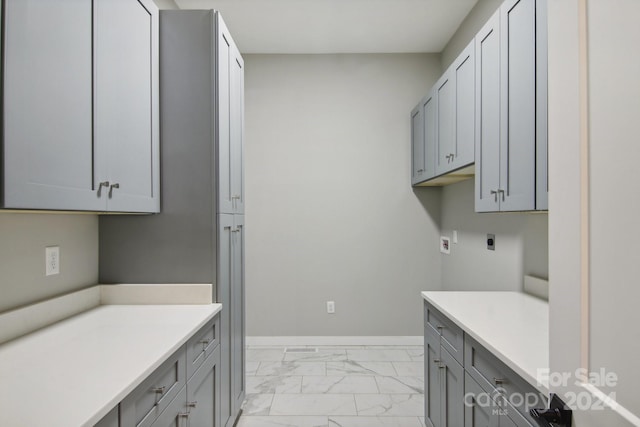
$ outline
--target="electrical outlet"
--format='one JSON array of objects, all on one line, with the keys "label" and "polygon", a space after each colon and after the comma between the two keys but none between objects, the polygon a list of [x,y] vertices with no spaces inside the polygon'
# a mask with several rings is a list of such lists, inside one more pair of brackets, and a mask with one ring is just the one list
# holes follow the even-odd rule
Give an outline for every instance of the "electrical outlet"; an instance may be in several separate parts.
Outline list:
[{"label": "electrical outlet", "polygon": [[327,313],[332,314],[336,313],[335,312],[335,302],[333,301],[327,301],[326,305],[327,307]]},{"label": "electrical outlet", "polygon": [[441,253],[449,255],[450,253],[450,238],[445,236],[441,236],[440,239],[440,251]]},{"label": "electrical outlet", "polygon": [[59,246],[45,247],[45,264],[46,276],[55,275],[60,274],[60,250]]}]

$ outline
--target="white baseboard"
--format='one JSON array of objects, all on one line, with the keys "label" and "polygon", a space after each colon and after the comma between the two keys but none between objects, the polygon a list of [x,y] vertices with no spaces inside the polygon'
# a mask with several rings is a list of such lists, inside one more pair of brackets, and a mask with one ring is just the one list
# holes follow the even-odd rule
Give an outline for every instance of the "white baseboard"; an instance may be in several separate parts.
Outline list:
[{"label": "white baseboard", "polygon": [[246,336],[246,344],[250,346],[347,346],[351,345],[358,346],[384,346],[388,345],[399,346],[422,346],[424,342],[424,336]]}]

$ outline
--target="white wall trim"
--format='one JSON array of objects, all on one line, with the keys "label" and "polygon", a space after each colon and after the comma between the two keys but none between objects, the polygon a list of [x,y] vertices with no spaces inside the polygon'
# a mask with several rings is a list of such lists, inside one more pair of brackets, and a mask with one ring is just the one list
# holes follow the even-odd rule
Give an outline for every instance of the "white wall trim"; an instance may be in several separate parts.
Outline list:
[{"label": "white wall trim", "polygon": [[246,344],[250,346],[347,346],[351,345],[358,346],[375,346],[382,345],[405,346],[422,346],[424,342],[424,336],[246,336]]}]

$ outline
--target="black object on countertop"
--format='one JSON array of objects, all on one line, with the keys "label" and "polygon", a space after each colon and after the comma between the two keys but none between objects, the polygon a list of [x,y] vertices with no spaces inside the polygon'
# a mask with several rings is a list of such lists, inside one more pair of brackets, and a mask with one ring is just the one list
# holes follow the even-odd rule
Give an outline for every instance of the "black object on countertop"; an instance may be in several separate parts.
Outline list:
[{"label": "black object on countertop", "polygon": [[550,401],[549,408],[545,409],[532,409],[529,411],[531,415],[537,422],[540,427],[571,427],[572,419],[572,410],[559,398],[557,394],[553,393],[550,396],[551,400]]}]

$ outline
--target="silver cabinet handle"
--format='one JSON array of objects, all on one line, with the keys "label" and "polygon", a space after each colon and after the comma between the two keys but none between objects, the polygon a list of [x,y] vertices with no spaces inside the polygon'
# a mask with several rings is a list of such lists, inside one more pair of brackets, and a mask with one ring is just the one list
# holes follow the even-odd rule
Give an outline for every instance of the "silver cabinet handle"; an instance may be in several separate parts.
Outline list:
[{"label": "silver cabinet handle", "polygon": [[192,401],[194,402],[188,402],[187,405],[188,408],[196,408],[197,404],[197,401]]},{"label": "silver cabinet handle", "polygon": [[102,196],[101,195],[102,189],[104,187],[109,187],[110,183],[109,181],[103,181],[98,184],[98,190],[97,188],[98,197]]},{"label": "silver cabinet handle", "polygon": [[494,376],[493,380],[496,386],[497,385],[505,384],[506,380],[502,378],[495,378]]},{"label": "silver cabinet handle", "polygon": [[153,392],[159,394],[164,394],[166,389],[165,385],[160,387],[157,387],[152,389]]},{"label": "silver cabinet handle", "polygon": [[424,169],[421,169],[417,170],[417,173],[421,173],[425,170]]},{"label": "silver cabinet handle", "polygon": [[439,329],[438,330],[441,335],[443,329],[445,329],[445,327],[440,325],[435,327],[437,328],[435,329]]},{"label": "silver cabinet handle", "polygon": [[433,362],[436,363],[440,363],[441,361],[441,359],[434,359]]},{"label": "silver cabinet handle", "polygon": [[200,343],[206,345],[207,345],[211,342],[210,341],[209,339],[203,339],[205,340],[201,340]]},{"label": "silver cabinet handle", "polygon": [[494,200],[497,204],[498,198],[498,191],[496,190],[491,190],[490,194],[494,195]]},{"label": "silver cabinet handle", "polygon": [[503,203],[505,200],[505,191],[500,189],[498,189],[498,194],[501,194],[502,198],[501,196]]},{"label": "silver cabinet handle", "polygon": [[239,226],[238,228],[232,229],[231,232],[239,232],[240,230]]},{"label": "silver cabinet handle", "polygon": [[109,193],[108,195],[110,199],[112,196],[113,189],[119,189],[120,187],[119,183],[113,183],[115,184],[111,184],[109,188]]}]

